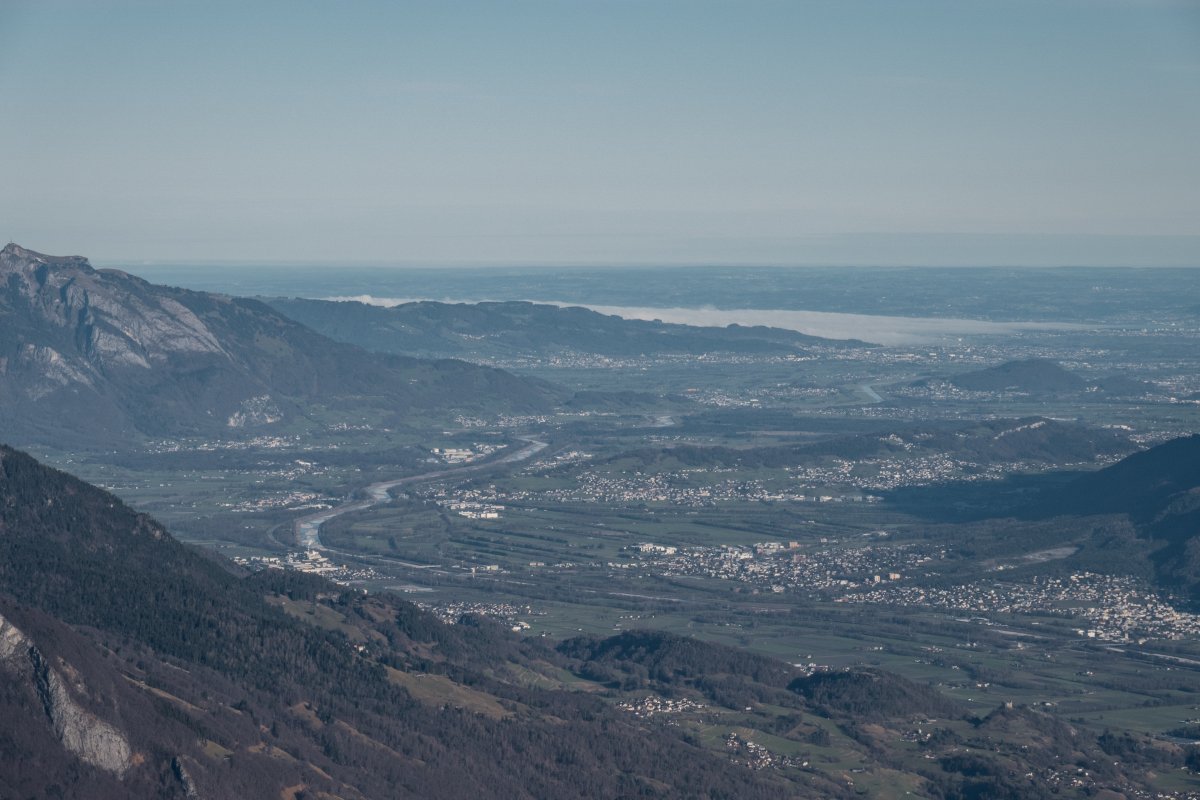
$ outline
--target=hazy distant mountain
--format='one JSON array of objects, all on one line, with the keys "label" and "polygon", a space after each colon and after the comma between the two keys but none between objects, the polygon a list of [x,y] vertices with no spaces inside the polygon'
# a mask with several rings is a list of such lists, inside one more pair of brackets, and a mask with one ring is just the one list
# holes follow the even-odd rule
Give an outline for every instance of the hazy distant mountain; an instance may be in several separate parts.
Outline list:
[{"label": "hazy distant mountain", "polygon": [[1088,380],[1049,360],[1036,358],[1008,362],[989,368],[960,374],[948,378],[949,382],[962,389],[986,392],[1016,392],[1032,394],[1060,394],[1093,391],[1122,396],[1139,395],[1155,391],[1153,384],[1120,375]]},{"label": "hazy distant mountain", "polygon": [[548,410],[565,395],[546,383],[459,361],[432,361],[374,354],[324,337],[257,301],[159,286],[117,270],[96,270],[82,257],[50,257],[10,244],[0,252],[0,418],[10,439],[63,441],[67,435],[90,439],[113,439],[130,435],[217,431],[284,420],[301,413],[311,401],[338,407],[370,407],[387,413],[442,412],[450,408],[505,410]]},{"label": "hazy distant mountain", "polygon": [[700,327],[641,320],[629,320],[581,308],[519,302],[446,303],[421,301],[388,308],[350,301],[343,302],[276,298],[265,301],[277,310],[332,338],[381,352],[480,359],[545,356],[578,353],[617,357],[670,354],[738,353],[804,355],[808,345],[831,342],[784,329],[738,326]]},{"label": "hazy distant mountain", "polygon": [[1009,362],[993,367],[954,376],[949,380],[960,388],[975,391],[1015,391],[1037,393],[1054,393],[1080,391],[1087,385],[1084,379],[1065,369],[1054,362],[1043,359],[1029,359]]}]

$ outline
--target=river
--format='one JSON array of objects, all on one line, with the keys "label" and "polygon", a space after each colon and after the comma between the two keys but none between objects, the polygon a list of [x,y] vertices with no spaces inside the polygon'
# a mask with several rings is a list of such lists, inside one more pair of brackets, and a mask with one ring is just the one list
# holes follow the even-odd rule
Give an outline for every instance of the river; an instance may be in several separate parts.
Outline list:
[{"label": "river", "polygon": [[521,441],[526,442],[525,446],[497,459],[375,483],[366,487],[367,498],[347,501],[333,508],[300,518],[294,524],[296,542],[303,550],[323,550],[324,546],[320,539],[320,527],[329,520],[346,513],[362,510],[388,502],[390,490],[402,485],[417,483],[478,471],[500,465],[518,463],[529,459],[546,448],[549,444],[535,439],[521,437]]}]

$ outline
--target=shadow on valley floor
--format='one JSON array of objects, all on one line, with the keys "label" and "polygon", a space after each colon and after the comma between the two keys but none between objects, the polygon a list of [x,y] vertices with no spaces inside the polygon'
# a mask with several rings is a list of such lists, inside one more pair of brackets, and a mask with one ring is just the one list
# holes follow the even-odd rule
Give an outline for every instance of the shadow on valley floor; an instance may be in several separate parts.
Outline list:
[{"label": "shadow on valley floor", "polygon": [[1026,474],[1011,475],[999,481],[961,481],[925,486],[903,487],[883,494],[886,503],[894,509],[923,520],[942,523],[970,522],[996,518],[1013,517],[1027,520],[1044,519],[1056,515],[1052,505],[1046,502],[1086,473],[1072,471],[1032,475]]}]

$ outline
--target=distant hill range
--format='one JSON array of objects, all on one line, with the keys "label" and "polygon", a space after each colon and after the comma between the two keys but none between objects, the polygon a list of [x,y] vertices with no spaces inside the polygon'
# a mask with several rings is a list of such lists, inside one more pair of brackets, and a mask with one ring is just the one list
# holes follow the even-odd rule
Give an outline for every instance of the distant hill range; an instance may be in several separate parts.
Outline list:
[{"label": "distant hill range", "polygon": [[387,308],[360,302],[272,298],[266,300],[273,308],[329,337],[380,352],[483,360],[544,357],[575,353],[615,357],[647,355],[725,353],[780,355],[807,355],[806,348],[816,344],[844,346],[846,342],[834,342],[788,330],[757,326],[700,327],[651,321],[626,319],[582,308],[520,302],[445,303],[420,300]]},{"label": "distant hill range", "polygon": [[1092,380],[1086,379],[1049,360],[1036,358],[1008,362],[992,367],[951,376],[945,379],[958,388],[971,391],[990,392],[1014,392],[1030,394],[1064,394],[1090,391],[1119,396],[1135,396],[1157,391],[1153,384],[1119,375]]},{"label": "distant hill range", "polygon": [[138,434],[159,435],[212,432],[272,423],[302,415],[313,402],[341,409],[369,408],[402,422],[404,415],[443,414],[450,410],[545,411],[571,395],[544,382],[456,360],[429,360],[372,353],[325,337],[258,301],[154,285],[119,270],[95,270],[84,257],[50,257],[9,243],[0,253],[0,421],[10,441],[117,440]]}]

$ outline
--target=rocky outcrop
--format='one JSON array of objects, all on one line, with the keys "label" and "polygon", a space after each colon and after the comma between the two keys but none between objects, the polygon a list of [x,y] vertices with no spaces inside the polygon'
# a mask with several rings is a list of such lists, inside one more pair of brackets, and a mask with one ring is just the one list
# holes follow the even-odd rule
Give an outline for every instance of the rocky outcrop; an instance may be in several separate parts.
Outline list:
[{"label": "rocky outcrop", "polygon": [[196,786],[191,776],[185,766],[182,757],[176,756],[172,760],[171,766],[173,775],[180,784],[184,791],[185,795],[189,800],[198,799],[200,796]]},{"label": "rocky outcrop", "polygon": [[82,761],[122,778],[133,764],[133,751],[126,737],[114,726],[100,719],[84,708],[76,701],[61,674],[26,635],[4,617],[0,615],[0,667],[12,680],[29,681],[42,703],[49,724],[63,747]]},{"label": "rocky outcrop", "polygon": [[7,668],[14,662],[18,661],[20,656],[32,646],[27,637],[15,626],[2,616],[0,616],[0,665]]}]

